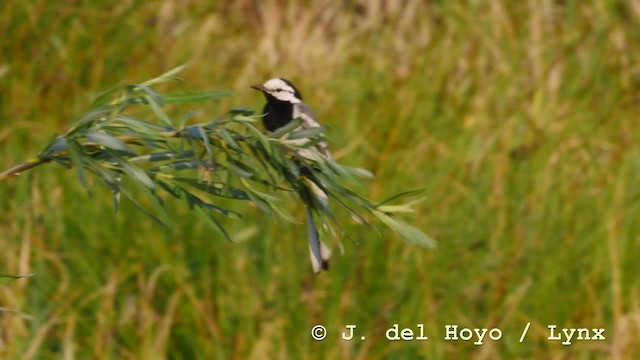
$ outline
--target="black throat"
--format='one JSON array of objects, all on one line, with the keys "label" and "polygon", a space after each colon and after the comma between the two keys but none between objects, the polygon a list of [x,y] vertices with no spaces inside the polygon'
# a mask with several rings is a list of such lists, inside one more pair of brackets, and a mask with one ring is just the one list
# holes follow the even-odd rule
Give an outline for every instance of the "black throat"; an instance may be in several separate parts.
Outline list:
[{"label": "black throat", "polygon": [[265,94],[267,102],[264,107],[263,112],[264,113],[263,122],[265,127],[268,131],[272,132],[285,125],[293,120],[293,103],[286,101],[281,101],[267,94]]}]

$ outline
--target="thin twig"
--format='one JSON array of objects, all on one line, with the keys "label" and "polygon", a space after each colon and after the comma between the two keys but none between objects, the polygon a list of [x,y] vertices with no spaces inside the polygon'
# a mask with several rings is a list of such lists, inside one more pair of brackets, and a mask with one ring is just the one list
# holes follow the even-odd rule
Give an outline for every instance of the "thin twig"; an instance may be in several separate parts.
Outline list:
[{"label": "thin twig", "polygon": [[20,175],[22,172],[38,166],[51,161],[51,159],[34,159],[15,166],[0,173],[0,181],[1,181]]}]

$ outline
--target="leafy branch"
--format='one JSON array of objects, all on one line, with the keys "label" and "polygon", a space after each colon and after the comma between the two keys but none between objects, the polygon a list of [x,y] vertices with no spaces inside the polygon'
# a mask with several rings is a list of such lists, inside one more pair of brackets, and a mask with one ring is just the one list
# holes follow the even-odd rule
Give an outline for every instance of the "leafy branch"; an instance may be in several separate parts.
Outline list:
[{"label": "leafy branch", "polygon": [[[397,202],[419,195],[419,191],[405,192],[376,203],[350,189],[348,185],[359,185],[362,178],[371,178],[373,174],[363,169],[347,167],[321,154],[314,146],[323,140],[324,128],[299,130],[300,121],[296,120],[272,133],[265,134],[256,126],[261,117],[246,109],[234,109],[224,116],[208,122],[188,125],[189,116],[184,116],[179,125],[165,111],[167,105],[181,105],[217,99],[231,94],[219,91],[200,91],[159,93],[151,87],[176,79],[181,66],[142,84],[114,87],[98,97],[90,109],[78,119],[67,133],[56,137],[36,158],[0,173],[0,181],[16,176],[23,172],[46,163],[54,162],[75,170],[83,186],[88,187],[87,172],[97,176],[111,191],[114,206],[117,212],[122,195],[160,224],[170,224],[170,218],[160,194],[164,192],[182,201],[204,221],[231,240],[221,222],[221,217],[240,218],[240,213],[228,207],[229,201],[251,202],[265,213],[275,215],[292,222],[297,222],[285,209],[282,194],[296,194],[335,236],[337,228],[342,235],[348,237],[332,209],[313,195],[315,187],[322,189],[334,203],[345,209],[361,222],[375,229],[366,219],[366,214],[373,215],[406,240],[427,247],[435,247],[435,242],[422,232],[399,219],[396,214],[412,211],[412,202]],[[140,201],[141,194],[153,205],[151,210]],[[297,140],[302,138],[309,139],[303,146]],[[308,155],[298,156],[302,150]]]}]

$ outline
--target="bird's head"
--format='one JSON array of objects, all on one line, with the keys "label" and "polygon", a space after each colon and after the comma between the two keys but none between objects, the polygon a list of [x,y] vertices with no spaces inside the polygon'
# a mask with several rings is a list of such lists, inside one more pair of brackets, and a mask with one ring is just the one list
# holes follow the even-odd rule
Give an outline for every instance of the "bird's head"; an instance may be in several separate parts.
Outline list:
[{"label": "bird's head", "polygon": [[282,78],[273,78],[260,85],[252,85],[251,88],[261,91],[268,100],[274,100],[283,102],[298,103],[302,102],[302,97],[300,93],[291,82]]}]

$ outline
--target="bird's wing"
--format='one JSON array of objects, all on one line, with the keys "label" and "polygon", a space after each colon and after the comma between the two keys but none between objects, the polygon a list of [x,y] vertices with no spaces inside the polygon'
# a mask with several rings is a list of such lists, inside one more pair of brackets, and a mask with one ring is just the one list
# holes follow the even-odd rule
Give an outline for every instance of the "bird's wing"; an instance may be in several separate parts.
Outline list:
[{"label": "bird's wing", "polygon": [[315,115],[311,109],[305,104],[303,102],[295,104],[293,112],[293,118],[301,118],[303,121],[302,127],[306,129],[309,128],[318,127],[321,125],[317,121]]},{"label": "bird's wing", "polygon": [[[314,114],[312,110],[305,104],[301,102],[294,105],[292,114],[294,119],[299,118],[303,120],[301,127],[305,129],[320,127],[320,125],[316,119]],[[321,142],[317,144],[317,148],[321,153],[330,158],[331,158],[331,154],[328,148],[328,146],[325,142]]]}]

